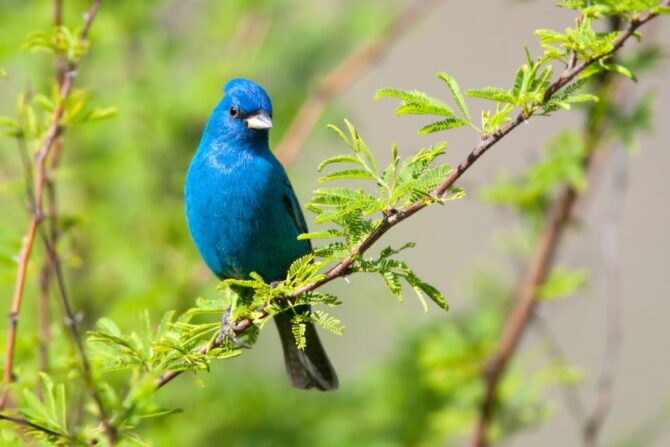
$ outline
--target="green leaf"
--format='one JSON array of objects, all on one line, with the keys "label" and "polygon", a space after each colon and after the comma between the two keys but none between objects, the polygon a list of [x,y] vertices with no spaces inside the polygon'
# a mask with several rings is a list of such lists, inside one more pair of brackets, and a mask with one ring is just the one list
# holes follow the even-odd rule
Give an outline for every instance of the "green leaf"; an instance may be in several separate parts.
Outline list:
[{"label": "green leaf", "polygon": [[301,350],[304,350],[307,344],[306,335],[306,324],[303,319],[303,315],[299,314],[295,314],[291,321],[293,323],[291,328],[297,348]]},{"label": "green leaf", "polygon": [[542,43],[563,43],[567,41],[568,37],[560,33],[553,30],[547,29],[539,29],[534,32],[540,39]]},{"label": "green leaf", "polygon": [[104,317],[97,320],[97,325],[100,331],[119,337],[122,337],[122,333],[116,324],[110,319]]},{"label": "green leaf", "polygon": [[430,96],[423,92],[415,90],[409,91],[387,88],[377,90],[375,100],[384,97],[394,97],[402,100],[401,104],[396,110],[397,115],[412,114],[431,114],[449,117],[456,116],[449,106],[440,100]]},{"label": "green leaf", "polygon": [[437,76],[445,82],[449,88],[459,108],[462,113],[464,118],[469,121],[471,120],[470,114],[466,104],[464,98],[461,93],[458,85],[454,78],[447,74],[443,72],[439,72]]},{"label": "green leaf", "polygon": [[424,292],[431,300],[441,308],[447,311],[449,308],[448,304],[445,298],[438,289],[422,280],[412,273],[406,277],[410,284],[420,296],[420,291]]},{"label": "green leaf", "polygon": [[512,94],[505,90],[500,88],[488,87],[480,89],[471,89],[465,92],[467,95],[473,97],[511,104],[515,104],[516,100]]},{"label": "green leaf", "polygon": [[566,297],[574,294],[586,281],[588,277],[588,272],[582,269],[573,271],[569,270],[565,267],[559,266],[553,270],[543,284],[537,289],[537,295],[540,299],[547,300],[551,300]]},{"label": "green leaf", "polygon": [[400,275],[391,270],[381,271],[380,273],[385,283],[394,296],[398,299],[399,303],[403,301],[402,289],[402,285],[400,279]]},{"label": "green leaf", "polygon": [[633,72],[623,65],[611,63],[604,63],[603,65],[606,70],[615,72],[622,75],[627,77],[637,83],[637,79]]},{"label": "green leaf", "polygon": [[468,123],[459,118],[447,118],[444,120],[438,121],[430,124],[420,129],[418,133],[421,135],[425,135],[454,128],[462,127]]},{"label": "green leaf", "polygon": [[343,141],[347,146],[351,147],[351,143],[348,138],[341,129],[340,129],[336,126],[332,124],[327,124],[327,128],[337,133],[338,135]]},{"label": "green leaf", "polygon": [[376,177],[366,170],[360,169],[349,169],[347,170],[339,171],[331,173],[319,179],[318,182],[322,183],[335,180],[344,179],[357,179],[372,180],[376,180]]},{"label": "green leaf", "polygon": [[342,236],[342,233],[338,230],[333,229],[329,230],[315,232],[303,233],[298,236],[298,240],[319,239],[324,239],[338,237]]},{"label": "green leaf", "polygon": [[329,314],[319,310],[311,311],[312,321],[317,325],[326,330],[336,335],[342,335],[344,328],[340,320]]},{"label": "green leaf", "polygon": [[346,163],[361,164],[357,157],[352,155],[340,154],[342,155],[337,155],[329,158],[320,163],[318,167],[317,166],[317,171],[320,172],[328,165],[335,163]]},{"label": "green leaf", "polygon": [[38,94],[33,97],[33,103],[35,104],[47,112],[52,113],[55,107],[55,105],[51,99],[44,95]]},{"label": "green leaf", "polygon": [[567,97],[562,100],[563,102],[572,103],[594,102],[598,102],[599,98],[596,96],[592,94],[575,94],[577,95],[572,95]]},{"label": "green leaf", "polygon": [[355,153],[365,168],[373,177],[378,178],[378,170],[375,158],[370,150],[349,120],[345,120],[345,122],[352,138],[352,149]]},{"label": "green leaf", "polygon": [[86,115],[83,121],[97,121],[107,119],[114,117],[117,113],[117,109],[114,107],[99,107],[94,109]]},{"label": "green leaf", "polygon": [[522,68],[518,69],[515,75],[511,92],[512,96],[518,98],[521,92],[524,80],[525,72],[524,68],[528,67],[524,65]]}]

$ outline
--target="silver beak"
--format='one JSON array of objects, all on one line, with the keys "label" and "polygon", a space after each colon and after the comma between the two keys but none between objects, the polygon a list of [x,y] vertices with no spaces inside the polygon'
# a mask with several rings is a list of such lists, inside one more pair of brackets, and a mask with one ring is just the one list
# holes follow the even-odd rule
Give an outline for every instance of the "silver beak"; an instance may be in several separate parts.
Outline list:
[{"label": "silver beak", "polygon": [[247,123],[248,128],[252,129],[261,130],[268,129],[272,128],[272,121],[269,115],[264,111],[262,110],[257,113],[249,117],[245,120]]}]

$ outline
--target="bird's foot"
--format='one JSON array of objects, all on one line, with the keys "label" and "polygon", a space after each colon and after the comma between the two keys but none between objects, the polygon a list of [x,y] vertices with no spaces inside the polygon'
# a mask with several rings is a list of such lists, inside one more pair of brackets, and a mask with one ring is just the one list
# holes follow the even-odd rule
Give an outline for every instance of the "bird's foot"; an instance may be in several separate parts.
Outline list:
[{"label": "bird's foot", "polygon": [[225,337],[232,341],[237,347],[242,348],[249,349],[252,347],[236,336],[236,332],[246,329],[247,325],[241,324],[236,324],[232,321],[231,314],[231,308],[227,308],[222,315],[221,326],[216,342],[217,345],[222,345]]}]

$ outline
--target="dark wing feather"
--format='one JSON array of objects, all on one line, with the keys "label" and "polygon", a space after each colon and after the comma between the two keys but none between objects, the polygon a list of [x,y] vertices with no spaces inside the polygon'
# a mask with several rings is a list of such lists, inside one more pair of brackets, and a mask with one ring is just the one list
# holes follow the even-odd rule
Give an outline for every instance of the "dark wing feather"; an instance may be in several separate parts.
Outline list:
[{"label": "dark wing feather", "polygon": [[[280,336],[284,353],[286,370],[293,386],[297,388],[305,389],[314,388],[324,391],[335,390],[338,386],[337,376],[330,362],[320,341],[315,328],[312,323],[307,323],[305,335],[307,343],[305,349],[298,349],[292,332],[291,311],[285,311],[275,316],[275,320]],[[285,208],[292,218],[300,234],[308,232],[306,221],[289,180],[285,178],[285,189],[282,199]],[[294,311],[303,312],[309,311],[309,306],[294,307]],[[305,240],[306,253],[312,251],[311,241]]]},{"label": "dark wing feather", "polygon": [[[285,208],[292,218],[299,233],[302,234],[308,232],[308,228],[303,214],[294,191],[288,179],[285,179],[285,190],[282,198]],[[312,251],[311,240],[305,240],[306,246],[308,247],[308,251]]]}]

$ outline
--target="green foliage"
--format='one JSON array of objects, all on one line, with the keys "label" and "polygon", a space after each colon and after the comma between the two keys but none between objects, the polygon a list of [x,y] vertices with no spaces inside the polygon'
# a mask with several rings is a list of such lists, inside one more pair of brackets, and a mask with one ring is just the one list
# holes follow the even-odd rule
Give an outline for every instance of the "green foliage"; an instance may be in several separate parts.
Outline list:
[{"label": "green foliage", "polygon": [[382,250],[377,258],[364,258],[354,254],[358,244],[369,237],[389,216],[416,202],[427,204],[457,199],[463,196],[462,191],[455,188],[439,200],[431,192],[452,171],[448,165],[434,165],[435,160],[443,153],[444,145],[423,149],[407,160],[401,160],[396,146],[392,147],[392,161],[381,173],[373,153],[347,120],[348,136],[338,128],[332,126],[354,155],[338,155],[321,162],[320,169],[335,164],[352,164],[355,168],[335,171],[321,178],[321,183],[344,179],[371,180],[376,188],[376,194],[365,193],[363,189],[329,188],[317,190],[308,208],[317,214],[317,223],[333,223],[339,228],[301,235],[301,239],[333,238],[337,240],[295,261],[283,281],[270,284],[253,272],[248,279],[226,279],[220,283],[221,298],[213,300],[199,299],[194,307],[175,318],[173,312],[168,312],[156,329],[152,330],[148,313],[142,315],[139,331],[124,335],[113,321],[103,318],[98,321],[98,330],[89,332],[88,341],[93,350],[96,367],[103,371],[130,370],[134,372],[134,385],[124,400],[128,409],[116,420],[132,428],[131,420],[148,415],[140,413],[141,403],[147,401],[147,395],[138,391],[144,389],[166,371],[209,370],[212,361],[240,355],[240,347],[224,336],[219,344],[220,316],[230,307],[233,321],[249,321],[251,326],[240,335],[246,344],[253,345],[261,328],[279,312],[293,312],[292,330],[297,346],[303,350],[306,345],[306,323],[312,323],[339,336],[344,328],[339,319],[321,310],[304,311],[304,306],[326,305],[333,306],[340,304],[336,296],[318,291],[302,292],[305,288],[322,281],[328,267],[349,257],[353,259],[347,273],[365,272],[379,274],[395,297],[403,299],[403,282],[410,286],[427,311],[426,296],[444,310],[448,308],[445,298],[437,289],[419,278],[407,263],[394,258],[399,252],[415,245],[409,242],[397,250],[389,248]]},{"label": "green foliage", "polygon": [[619,16],[627,20],[634,20],[640,17],[643,13],[647,12],[668,14],[670,11],[669,7],[661,6],[657,0],[595,0],[591,1],[583,0],[562,0],[557,3],[558,6],[578,10],[586,17],[598,19],[608,15],[614,15]]},{"label": "green foliage", "polygon": [[[577,93],[587,79],[606,70],[623,75],[635,81],[637,76],[626,65],[610,62],[616,41],[621,35],[621,31],[598,32],[593,29],[593,21],[605,15],[621,15],[624,19],[633,20],[642,12],[649,11],[662,12],[657,2],[639,1],[621,2],[577,2],[562,2],[561,6],[577,8],[583,12],[583,16],[575,22],[575,28],[569,28],[563,33],[547,29],[540,29],[535,32],[539,39],[545,53],[533,60],[527,48],[525,52],[526,62],[516,71],[511,88],[507,89],[490,86],[466,90],[468,96],[495,102],[495,109],[482,111],[481,130],[470,122],[470,114],[456,81],[446,73],[439,73],[438,77],[446,82],[462,115],[458,117],[451,108],[439,99],[432,97],[421,91],[387,88],[378,90],[375,98],[392,97],[402,100],[396,111],[397,115],[412,114],[435,115],[443,118],[426,126],[419,131],[423,135],[468,125],[485,136],[494,133],[511,120],[510,115],[515,109],[526,119],[540,110],[544,116],[561,109],[569,110],[573,104],[598,101],[598,97],[587,93]],[[567,63],[573,58],[571,68],[581,61],[587,66],[577,81],[563,87],[562,91],[549,91],[552,84],[554,62]]]},{"label": "green foliage", "polygon": [[388,246],[382,250],[378,258],[374,259],[361,259],[356,262],[354,270],[359,271],[373,273],[378,273],[383,279],[388,288],[399,301],[403,301],[403,289],[401,280],[404,280],[412,288],[424,307],[425,312],[428,310],[424,297],[425,293],[435,303],[444,310],[448,310],[448,305],[442,294],[434,287],[418,278],[412,270],[405,262],[391,258],[401,251],[407,248],[414,247],[414,243],[408,243],[396,251]]},{"label": "green foliage", "polygon": [[395,110],[398,116],[407,114],[436,115],[444,118],[428,125],[419,130],[419,135],[424,135],[448,129],[461,127],[467,125],[478,130],[470,121],[470,114],[459,87],[454,78],[443,72],[441,72],[436,75],[446,83],[462,115],[458,116],[454,112],[446,103],[423,92],[415,90],[410,91],[390,88],[379,89],[376,93],[375,99],[386,97],[393,97],[401,100],[401,105]]},{"label": "green foliage", "polygon": [[628,109],[620,107],[610,107],[607,109],[608,119],[612,121],[615,134],[620,138],[622,142],[629,150],[634,151],[637,147],[637,137],[642,132],[647,132],[651,130],[651,124],[653,115],[652,111],[655,95],[647,91],[636,103],[631,105]]},{"label": "green foliage", "polygon": [[55,385],[52,379],[46,374],[40,372],[40,377],[43,394],[43,400],[38,397],[30,389],[23,389],[22,394],[23,404],[21,410],[21,414],[30,422],[58,434],[49,434],[44,431],[38,430],[31,430],[31,434],[38,439],[45,439],[57,445],[66,445],[70,444],[71,436],[68,432],[67,423],[65,385],[61,384]]},{"label": "green foliage", "polygon": [[511,206],[519,212],[536,220],[543,218],[557,187],[564,184],[568,184],[580,192],[585,190],[587,183],[583,167],[583,161],[587,151],[581,133],[568,131],[560,134],[548,143],[545,158],[532,165],[518,178],[511,178],[502,174],[497,180],[495,184],[485,187],[482,193],[483,198],[492,203]]},{"label": "green foliage", "polygon": [[66,60],[71,63],[77,63],[85,55],[89,48],[89,44],[87,40],[81,40],[79,36],[81,34],[79,30],[74,31],[65,26],[57,26],[50,32],[35,32],[30,34],[25,42],[24,47],[32,51],[44,51],[51,52],[57,55],[61,55],[65,56]]},{"label": "green foliage", "polygon": [[[152,330],[148,313],[144,312],[140,320],[140,331],[124,335],[114,322],[105,318],[98,320],[97,330],[89,332],[88,341],[93,350],[98,367],[105,371],[133,369],[147,373],[159,374],[167,370],[209,370],[209,362],[214,359],[227,358],[240,354],[239,348],[229,342],[209,349],[204,353],[197,351],[204,345],[213,345],[221,327],[220,316],[226,308],[224,299],[215,301],[198,299],[194,308],[190,309],[175,319],[174,312],[168,312],[156,329]],[[202,320],[205,316],[216,317],[216,321]]]},{"label": "green foliage", "polygon": [[[121,444],[147,444],[209,445],[212,439],[225,439],[232,445],[318,445],[331,446],[460,445],[476,420],[482,399],[481,371],[494,348],[512,287],[501,279],[479,274],[475,305],[444,323],[412,329],[411,337],[398,332],[393,357],[371,373],[352,379],[351,389],[327,400],[289,392],[269,382],[270,371],[236,373],[235,362],[227,362],[225,380],[212,381],[207,392],[194,392],[187,380],[156,393],[156,380],[167,371],[210,371],[213,361],[239,356],[243,349],[226,338],[218,344],[221,314],[231,307],[233,321],[250,323],[237,337],[252,346],[267,322],[279,312],[293,312],[293,332],[297,346],[304,349],[306,324],[311,323],[335,334],[342,334],[343,322],[320,308],[341,304],[339,297],[318,289],[300,293],[325,279],[330,268],[344,260],[352,262],[343,274],[372,273],[380,277],[393,296],[402,301],[410,288],[426,309],[426,296],[442,309],[448,308],[444,295],[421,278],[400,256],[412,243],[361,254],[358,248],[412,205],[444,204],[464,196],[455,186],[438,198],[434,191],[454,170],[439,160],[447,146],[442,142],[401,159],[397,145],[391,146],[391,162],[383,167],[348,120],[344,131],[331,126],[352,152],[332,157],[320,163],[321,183],[348,182],[316,190],[308,206],[322,227],[299,238],[324,242],[311,254],[295,261],[283,281],[269,284],[258,275],[221,282],[218,296],[187,306],[182,299],[207,288],[199,271],[185,268],[195,257],[182,221],[182,175],[209,106],[213,86],[242,69],[283,95],[276,105],[277,128],[285,127],[322,69],[385,25],[386,2],[350,2],[325,18],[318,6],[304,5],[296,17],[293,2],[279,0],[259,2],[235,1],[188,12],[189,25],[182,31],[172,20],[180,15],[179,2],[120,2],[106,6],[109,15],[99,17],[100,33],[92,33],[97,52],[69,26],[30,34],[23,48],[55,55],[70,65],[87,56],[88,67],[77,73],[76,85],[89,85],[62,99],[53,80],[53,68],[35,57],[35,72],[42,76],[29,82],[10,57],[2,61],[14,78],[31,91],[17,94],[15,111],[2,109],[0,136],[12,137],[32,151],[44,136],[58,107],[64,108],[60,125],[66,129],[120,114],[102,130],[67,133],[64,169],[57,172],[60,213],[56,225],[61,237],[59,251],[87,326],[98,318],[97,327],[87,334],[94,384],[84,384],[81,369],[60,326],[53,325],[49,373],[38,375],[30,365],[19,371],[18,415],[50,431],[28,430],[36,445],[88,445],[105,442],[99,411],[83,388],[92,387],[100,396]],[[500,130],[517,113],[526,119],[599,99],[581,91],[590,77],[608,70],[630,77],[659,58],[652,53],[614,63],[609,56],[618,33],[596,32],[595,20],[613,13],[631,21],[647,10],[667,14],[655,1],[561,1],[561,6],[578,8],[583,18],[563,33],[538,29],[544,53],[534,60],[528,51],[509,88],[487,87],[466,90],[466,95],[495,103],[481,114],[481,128],[474,124],[458,82],[445,72],[437,73],[452,98],[446,101],[416,90],[380,89],[375,96],[400,99],[396,114],[429,115],[432,120],[418,132],[425,135],[468,125],[484,139]],[[587,152],[582,134],[567,132],[550,144],[544,157],[518,177],[505,177],[483,195],[492,202],[510,207],[538,227],[558,190],[569,185],[580,193],[588,186],[582,163]],[[495,442],[544,421],[550,409],[542,402],[547,386],[579,382],[580,371],[565,361],[552,360],[537,369],[514,363],[501,385],[490,432]],[[627,143],[650,124],[650,95],[629,110],[601,107]],[[0,56],[10,55],[44,5],[23,1],[4,23],[9,40],[0,44]],[[539,298],[549,300],[573,294],[586,281],[587,272],[561,267],[554,269],[538,291]],[[11,288],[22,228],[3,231],[0,238],[0,287]],[[572,59],[591,65],[578,80],[549,95],[556,68]],[[23,210],[14,204],[20,181],[10,175],[0,187],[7,222],[21,221]],[[37,351],[35,337],[20,341],[17,356],[26,366]],[[4,150],[0,155],[5,172],[21,172],[14,153]],[[2,424],[0,443],[20,446],[24,439]],[[160,417],[174,413],[181,400],[189,419],[163,421]],[[270,17],[293,16],[290,30]],[[127,315],[146,306],[137,324]],[[36,313],[32,299],[24,312]],[[224,45],[201,45],[215,39]],[[380,318],[383,308],[369,317]]]},{"label": "green foliage", "polygon": [[554,269],[544,283],[539,288],[537,293],[539,298],[545,300],[552,300],[560,298],[564,298],[573,295],[587,281],[588,273],[582,269],[573,271],[563,266],[559,266]]},{"label": "green foliage", "polygon": [[[428,204],[463,198],[464,192],[457,188],[450,188],[447,194],[439,198],[431,193],[448,175],[452,170],[447,164],[434,165],[435,160],[442,154],[446,145],[442,144],[421,150],[411,158],[401,161],[395,144],[391,149],[391,162],[381,173],[370,150],[351,124],[345,120],[349,136],[335,126],[331,126],[355,155],[340,155],[327,159],[319,166],[319,170],[331,164],[353,164],[355,168],[347,168],[327,174],[318,181],[325,182],[346,178],[354,178],[374,181],[376,194],[367,193],[363,188],[327,188],[316,190],[313,200],[305,207],[317,215],[316,223],[333,223],[339,228],[323,232],[309,233],[299,238],[336,238],[341,239],[315,250],[316,255],[326,257],[322,264],[340,260],[351,255],[359,244],[371,236],[386,219],[415,203]],[[409,283],[422,301],[424,293],[443,309],[447,308],[444,298],[436,289],[419,279],[405,263],[390,258],[400,251],[386,248],[377,259],[357,259],[350,268],[352,273],[357,271],[374,272],[380,274],[392,293],[399,298],[403,297],[400,277]],[[401,250],[413,245],[407,243]]]}]

